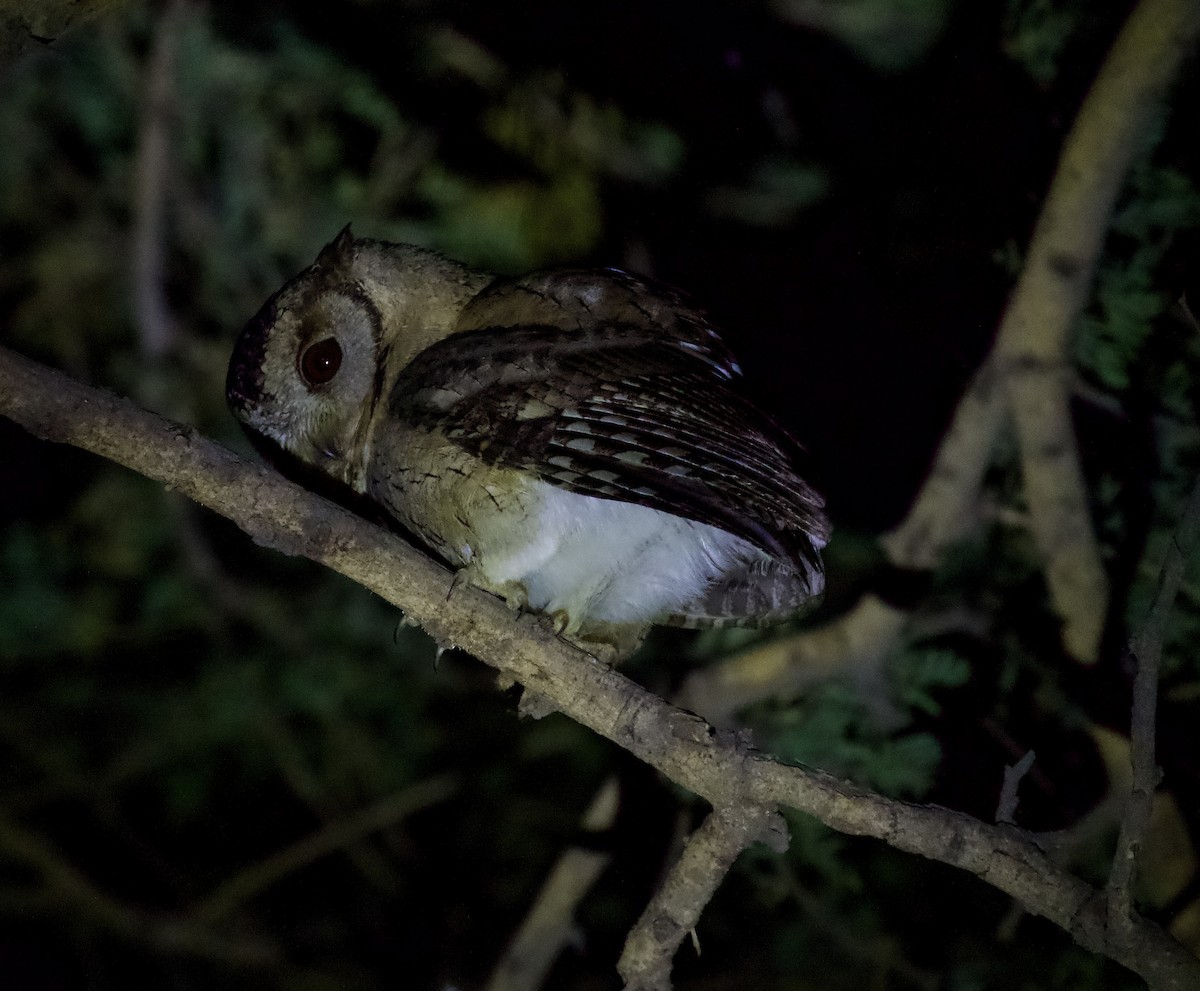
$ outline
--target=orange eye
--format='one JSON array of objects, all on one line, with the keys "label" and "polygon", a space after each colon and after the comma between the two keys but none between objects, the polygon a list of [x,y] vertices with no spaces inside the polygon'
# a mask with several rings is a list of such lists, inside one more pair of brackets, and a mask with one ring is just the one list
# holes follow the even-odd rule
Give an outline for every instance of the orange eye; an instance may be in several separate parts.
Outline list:
[{"label": "orange eye", "polygon": [[307,384],[312,387],[321,386],[331,381],[338,371],[342,362],[342,351],[335,338],[326,338],[311,345],[302,354],[299,365],[301,374]]}]

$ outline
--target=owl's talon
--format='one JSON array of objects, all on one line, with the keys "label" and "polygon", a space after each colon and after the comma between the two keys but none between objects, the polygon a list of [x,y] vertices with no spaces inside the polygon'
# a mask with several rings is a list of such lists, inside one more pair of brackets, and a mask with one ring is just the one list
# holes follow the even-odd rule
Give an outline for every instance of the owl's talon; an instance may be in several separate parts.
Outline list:
[{"label": "owl's talon", "polygon": [[452,580],[448,588],[445,601],[449,601],[454,591],[464,583],[468,581],[468,568],[461,568],[454,573]]},{"label": "owl's talon", "polygon": [[570,628],[570,617],[567,611],[559,609],[550,614],[553,630],[556,636],[563,637]]},{"label": "owl's talon", "polygon": [[523,588],[517,588],[516,590],[509,592],[505,595],[505,601],[508,608],[519,616],[523,615],[530,610],[527,594]]}]

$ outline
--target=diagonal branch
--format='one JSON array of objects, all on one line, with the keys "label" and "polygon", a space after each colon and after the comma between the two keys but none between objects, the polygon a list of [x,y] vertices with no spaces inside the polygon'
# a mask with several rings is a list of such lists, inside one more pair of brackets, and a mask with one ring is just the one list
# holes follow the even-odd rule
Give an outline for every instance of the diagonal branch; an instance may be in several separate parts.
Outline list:
[{"label": "diagonal branch", "polygon": [[[1108,588],[1090,517],[1069,407],[1068,376],[1073,328],[1086,302],[1118,194],[1173,81],[1200,32],[1199,0],[1141,0],[1127,21],[1077,115],[1034,232],[1025,265],[998,330],[993,349],[959,402],[925,481],[904,520],[880,541],[891,563],[902,570],[933,570],[949,548],[978,529],[984,477],[1008,415],[1014,421],[1030,518],[1054,607],[1063,620],[1063,643],[1071,655],[1086,663],[1096,658],[1107,610]],[[714,703],[701,711],[720,721],[731,711],[731,687],[741,706],[787,693],[806,677],[803,669],[811,655],[829,646],[821,630],[808,630],[695,674],[688,684],[689,697]],[[835,667],[885,656],[898,643],[904,627],[902,610],[896,610],[895,623],[877,623],[858,637],[846,624],[879,620],[879,609],[869,605],[838,621],[843,654],[825,656],[825,665]]]},{"label": "diagonal branch", "polygon": [[901,635],[909,619],[908,613],[867,593],[847,612],[823,625],[798,635],[766,640],[717,663],[696,669],[687,676],[675,701],[680,707],[699,713],[717,725],[728,726],[735,721],[736,714],[765,697],[794,698],[801,696],[805,689],[857,665],[868,667],[882,662]]},{"label": "diagonal branch", "polygon": [[[575,911],[606,869],[612,857],[609,853],[577,843],[565,850],[555,863],[534,902],[490,976],[485,991],[534,991],[542,986],[557,956],[570,943],[575,932]],[[581,825],[583,832],[595,835],[611,828],[618,812],[619,789],[616,778],[609,778],[599,789],[582,818]]]},{"label": "diagonal branch", "polygon": [[1005,382],[1010,413],[1014,420],[1033,532],[1043,558],[1052,600],[1064,623],[1064,647],[1079,660],[1094,661],[1103,630],[1108,596],[1107,582],[1093,532],[1069,407],[1069,375],[1072,334],[1076,320],[1086,303],[1115,203],[1135,156],[1142,151],[1171,83],[1200,30],[1200,4],[1195,0],[1142,0],[1127,20],[1087,96],[1067,140],[1032,241],[1025,267],[1004,319],[992,358]]},{"label": "diagonal branch", "polygon": [[[1030,245],[1027,260],[999,329],[992,354],[960,406],[928,481],[905,521],[883,541],[894,562],[906,567],[935,565],[947,542],[972,515],[965,510],[978,499],[984,470],[1002,420],[996,413],[1001,402],[1013,417],[1031,520],[1054,606],[1064,622],[1064,647],[1079,660],[1094,661],[1102,633],[1108,598],[1107,583],[1092,527],[1069,407],[1068,379],[1073,328],[1085,305],[1116,201],[1134,158],[1142,149],[1170,86],[1200,31],[1200,4],[1195,0],[1141,0],[1124,26],[1086,98],[1069,134]],[[993,395],[994,377],[1003,382],[1002,396]]]},{"label": "diagonal branch", "polygon": [[671,963],[679,946],[688,933],[694,931],[702,911],[740,853],[755,841],[765,841],[780,853],[787,848],[787,831],[777,812],[762,806],[716,808],[688,840],[678,859],[628,936],[618,966],[627,991],[670,991]]},{"label": "diagonal branch", "polygon": [[308,864],[374,833],[390,827],[411,814],[450,797],[456,789],[456,783],[446,775],[417,783],[385,798],[343,820],[335,821],[228,878],[188,912],[189,919],[202,924],[211,924],[231,914],[240,906],[276,882]]},{"label": "diagonal branch", "polygon": [[261,544],[327,565],[400,607],[441,643],[458,645],[517,680],[576,721],[612,741],[718,808],[792,806],[843,832],[881,839],[895,847],[968,870],[1068,931],[1082,946],[1109,956],[1143,976],[1155,991],[1188,991],[1200,986],[1200,962],[1153,924],[1137,917],[1130,920],[1132,938],[1117,945],[1108,939],[1105,899],[1097,890],[1057,868],[1027,837],[947,810],[915,806],[883,798],[820,773],[778,763],[753,752],[736,734],[717,732],[701,719],[674,707],[588,655],[558,639],[539,616],[515,617],[500,600],[468,586],[446,600],[453,576],[402,539],[199,436],[194,429],[177,424],[0,348],[0,412],[44,439],[70,443],[109,458],[161,482],[232,520]]},{"label": "diagonal branch", "polygon": [[241,966],[259,967],[278,962],[279,949],[263,941],[240,937],[230,937],[188,920],[157,916],[119,901],[98,888],[45,839],[23,827],[0,809],[0,853],[31,868],[41,881],[41,887],[28,892],[24,902],[45,909],[70,909],[104,929],[133,940],[142,940],[163,951],[223,961]]}]

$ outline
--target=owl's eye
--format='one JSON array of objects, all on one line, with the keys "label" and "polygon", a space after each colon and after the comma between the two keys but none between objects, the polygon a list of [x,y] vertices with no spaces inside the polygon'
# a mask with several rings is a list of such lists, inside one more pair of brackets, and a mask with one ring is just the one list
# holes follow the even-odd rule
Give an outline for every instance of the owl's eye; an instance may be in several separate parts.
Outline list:
[{"label": "owl's eye", "polygon": [[301,356],[299,364],[300,373],[308,386],[315,387],[329,383],[337,373],[342,363],[342,351],[336,339],[331,337],[316,342],[305,349]]}]

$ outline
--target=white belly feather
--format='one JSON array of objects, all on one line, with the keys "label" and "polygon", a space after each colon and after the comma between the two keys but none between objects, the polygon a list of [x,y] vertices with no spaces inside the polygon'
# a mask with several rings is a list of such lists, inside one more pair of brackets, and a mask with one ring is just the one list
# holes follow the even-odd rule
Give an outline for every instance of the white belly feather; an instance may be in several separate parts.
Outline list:
[{"label": "white belly feather", "polygon": [[743,539],[715,527],[637,505],[574,493],[538,480],[526,498],[525,508],[534,522],[535,536],[515,550],[497,553],[485,547],[463,548],[464,554],[485,584],[497,589],[523,585],[529,607],[566,617],[568,635],[585,623],[630,624],[652,622],[687,610],[718,577],[766,556]]}]

